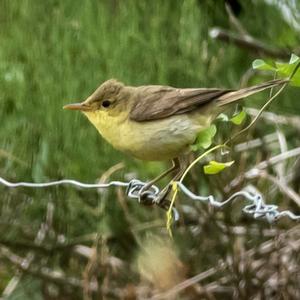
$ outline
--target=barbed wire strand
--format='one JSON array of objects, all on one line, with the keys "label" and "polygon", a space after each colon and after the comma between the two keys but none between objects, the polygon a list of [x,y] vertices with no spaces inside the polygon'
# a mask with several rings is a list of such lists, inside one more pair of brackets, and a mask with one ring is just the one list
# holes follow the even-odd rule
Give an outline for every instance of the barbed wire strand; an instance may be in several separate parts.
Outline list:
[{"label": "barbed wire strand", "polygon": [[[181,182],[176,182],[179,189],[183,194],[192,200],[197,201],[206,202],[210,205],[217,208],[221,208],[233,201],[237,199],[245,199],[251,203],[243,207],[242,211],[256,219],[259,218],[265,219],[271,223],[283,217],[286,217],[292,220],[300,220],[300,215],[295,214],[289,210],[279,211],[277,205],[271,204],[266,204],[261,194],[252,186],[248,186],[244,189],[233,194],[227,199],[223,201],[217,201],[213,195],[205,196],[196,195],[192,192]],[[61,185],[71,185],[86,189],[95,188],[108,188],[112,186],[126,187],[126,192],[128,197],[140,201],[140,192],[146,183],[136,179],[134,179],[128,182],[114,181],[107,183],[97,183],[93,184],[80,182],[76,180],[68,179],[42,183],[18,182],[14,183],[8,181],[1,177],[0,178],[0,184],[1,184],[10,188],[24,187],[35,188],[44,188]],[[151,199],[153,204],[159,204],[155,202],[161,190],[157,186],[153,185],[147,192],[147,197]],[[178,221],[180,216],[178,212],[174,207],[173,212],[175,221]]]}]

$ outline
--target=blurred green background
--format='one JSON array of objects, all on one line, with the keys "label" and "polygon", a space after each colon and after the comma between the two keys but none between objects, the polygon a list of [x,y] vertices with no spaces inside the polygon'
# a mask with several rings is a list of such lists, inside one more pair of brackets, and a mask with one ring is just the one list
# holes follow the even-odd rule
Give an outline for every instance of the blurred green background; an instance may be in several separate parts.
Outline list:
[{"label": "blurred green background", "polygon": [[[215,87],[238,88],[249,70],[253,59],[266,56],[211,38],[208,33],[214,26],[236,31],[229,18],[223,1],[169,0],[142,1],[134,0],[122,1],[26,0],[20,1],[0,0],[0,176],[12,181],[39,182],[67,178],[93,183],[107,170],[121,161],[126,166],[111,177],[115,179],[126,180],[130,174],[142,180],[149,180],[167,166],[163,163],[146,163],[134,160],[116,151],[102,139],[82,114],[61,110],[64,104],[77,100],[83,100],[102,82],[110,78],[116,78],[130,85],[163,84],[181,87]],[[29,248],[13,245],[13,241],[33,242],[40,225],[44,221],[48,203],[52,203],[54,208],[52,231],[46,240],[49,245],[54,245],[61,234],[67,241],[96,232],[102,236],[111,238],[108,248],[110,253],[129,261],[136,248],[132,240],[131,226],[158,219],[163,223],[165,216],[158,208],[148,209],[133,203],[126,204],[130,213],[130,223],[112,188],[107,195],[93,190],[80,190],[67,186],[36,190],[23,188],[11,189],[0,186],[0,235],[5,246],[10,241],[13,249],[24,256]],[[291,52],[299,46],[300,39],[299,30],[288,23],[281,11],[281,5],[287,5],[296,18],[300,11],[297,1],[237,1],[226,1],[235,16],[251,35],[269,45],[280,48],[288,48]],[[289,88],[272,107],[273,111],[283,114],[300,114],[299,90]],[[84,266],[78,262],[73,266],[67,253],[51,251],[46,256],[48,266],[57,267],[79,276]],[[5,288],[14,273],[14,268],[0,259],[0,292]],[[247,85],[270,79],[268,73],[249,77]],[[264,94],[252,98],[251,106],[261,106],[265,100]],[[178,247],[184,248],[184,235]],[[211,257],[212,262],[224,252]],[[133,274],[130,283],[136,280]],[[22,293],[19,299],[25,299]]]}]

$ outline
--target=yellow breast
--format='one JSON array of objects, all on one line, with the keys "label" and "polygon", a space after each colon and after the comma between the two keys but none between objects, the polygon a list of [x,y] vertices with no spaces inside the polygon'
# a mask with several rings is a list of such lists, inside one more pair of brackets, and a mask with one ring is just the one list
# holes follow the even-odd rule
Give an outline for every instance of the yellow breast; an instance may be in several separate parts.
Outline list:
[{"label": "yellow breast", "polygon": [[91,122],[105,139],[117,149],[139,159],[146,160],[166,160],[174,158],[186,151],[190,145],[194,142],[199,131],[210,125],[211,117],[201,115],[196,113],[185,114],[174,116],[164,119],[145,122],[136,122],[129,119],[127,114],[122,112],[116,116],[112,116],[102,111],[85,113]]}]

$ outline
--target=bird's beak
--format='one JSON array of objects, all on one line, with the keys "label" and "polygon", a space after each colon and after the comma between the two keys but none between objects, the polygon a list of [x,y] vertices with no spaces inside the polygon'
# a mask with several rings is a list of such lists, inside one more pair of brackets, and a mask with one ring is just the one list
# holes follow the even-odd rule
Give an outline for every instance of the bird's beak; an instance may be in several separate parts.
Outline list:
[{"label": "bird's beak", "polygon": [[91,106],[83,102],[79,103],[76,103],[68,104],[64,106],[63,105],[63,109],[72,110],[89,111],[93,110],[92,109]]}]

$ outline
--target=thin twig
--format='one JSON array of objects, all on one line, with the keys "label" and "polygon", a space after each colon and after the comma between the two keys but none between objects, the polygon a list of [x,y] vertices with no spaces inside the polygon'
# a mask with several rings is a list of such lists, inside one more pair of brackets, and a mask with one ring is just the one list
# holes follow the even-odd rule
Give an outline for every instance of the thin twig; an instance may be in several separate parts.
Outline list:
[{"label": "thin twig", "polygon": [[226,145],[230,142],[231,142],[243,133],[249,130],[256,122],[259,118],[263,112],[273,101],[283,90],[288,84],[288,82],[286,83],[284,83],[278,91],[271,97],[269,99],[262,107],[259,111],[258,113],[250,123],[250,124],[235,134],[224,143],[224,145]]},{"label": "thin twig", "polygon": [[229,20],[239,33],[243,36],[247,36],[249,35],[245,28],[243,26],[240,22],[236,17],[233,12],[230,5],[228,5],[225,1],[225,8],[229,18]]},{"label": "thin twig", "polygon": [[280,191],[291,199],[300,207],[300,196],[290,187],[284,182],[269,174],[266,172],[262,171],[258,173],[258,177],[266,178],[267,179],[273,183],[278,187]]},{"label": "thin twig", "polygon": [[[41,268],[40,267],[26,264],[23,263],[25,259],[15,254],[7,247],[1,246],[0,249],[0,255],[7,259],[19,269],[23,272],[27,273],[47,281],[49,281],[63,286],[68,285],[77,288],[83,288],[83,281],[74,277],[68,277],[61,271],[55,271],[45,267]],[[92,284],[90,289],[95,290],[95,288]]]},{"label": "thin twig", "polygon": [[[211,268],[188,279],[178,284],[171,289],[163,293],[157,294],[152,297],[151,300],[158,300],[167,299],[176,295],[180,292],[214,275],[215,275],[223,269],[225,269],[228,265],[228,261],[224,260],[219,260],[216,266]],[[258,249],[254,248],[248,250],[245,254],[245,256],[252,257],[256,254],[266,254],[272,251],[275,243],[274,238],[261,244]],[[282,236],[287,236],[299,231],[300,226],[296,226],[282,234]],[[291,247],[291,245],[287,245],[286,247],[283,247],[283,251],[287,247]],[[300,240],[298,240],[297,246],[300,247]]]},{"label": "thin twig", "polygon": [[244,142],[238,144],[234,146],[234,151],[239,152],[241,152],[256,148],[260,147],[265,144],[270,144],[275,142],[279,139],[278,138],[276,133],[272,133],[259,138],[258,138]]},{"label": "thin twig", "polygon": [[[293,127],[298,130],[300,130],[300,117],[296,116],[287,116],[276,114],[272,112],[267,111],[263,111],[261,115],[261,118],[268,122],[272,124],[288,125]],[[254,108],[245,108],[246,113],[250,115],[251,116],[255,116],[258,114],[259,110]]]},{"label": "thin twig", "polygon": [[[53,212],[54,208],[53,203],[49,202],[47,206],[47,210],[45,222],[42,223],[39,230],[38,231],[35,239],[34,242],[33,248],[31,246],[31,250],[36,247],[40,247],[42,244],[47,234],[47,233],[52,225],[53,216]],[[9,282],[2,294],[2,297],[6,298],[10,296],[15,289],[19,283],[22,277],[22,273],[17,273]],[[23,260],[21,264],[24,266],[29,267],[33,261],[35,257],[35,252],[31,251],[30,251]]]},{"label": "thin twig", "polygon": [[281,162],[294,157],[300,156],[300,147],[293,149],[283,153],[281,153],[266,160],[259,163],[247,171],[233,179],[224,189],[227,193],[231,188],[237,187],[244,179],[251,179],[257,177],[260,171]]},{"label": "thin twig", "polygon": [[287,59],[290,57],[290,49],[283,49],[272,47],[248,35],[244,35],[238,34],[221,28],[213,27],[209,33],[211,38],[220,40],[227,43],[231,43],[239,47],[259,55],[266,56],[274,58]]}]

